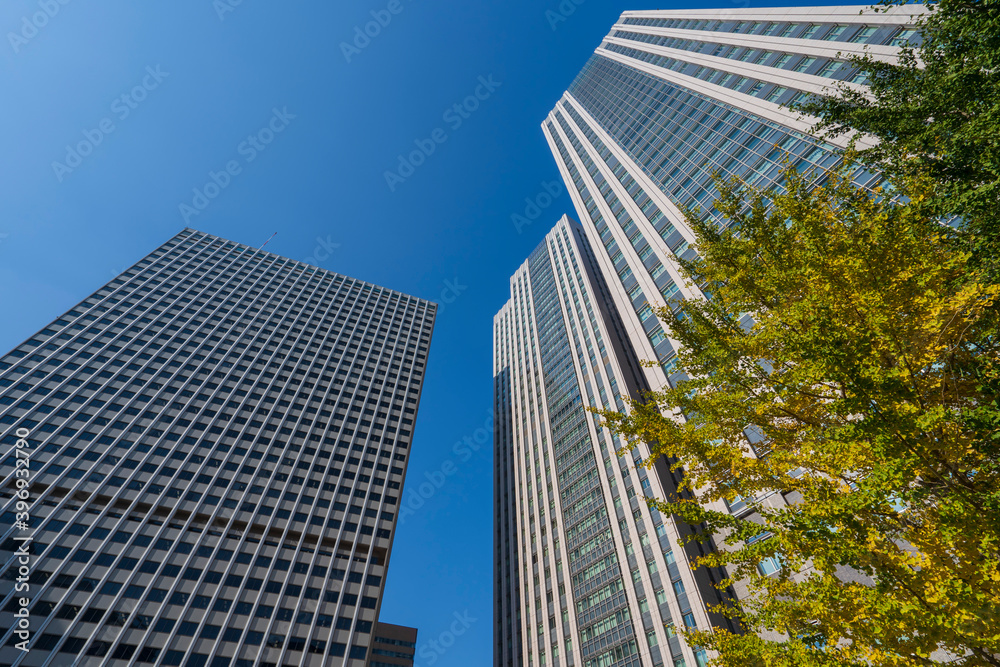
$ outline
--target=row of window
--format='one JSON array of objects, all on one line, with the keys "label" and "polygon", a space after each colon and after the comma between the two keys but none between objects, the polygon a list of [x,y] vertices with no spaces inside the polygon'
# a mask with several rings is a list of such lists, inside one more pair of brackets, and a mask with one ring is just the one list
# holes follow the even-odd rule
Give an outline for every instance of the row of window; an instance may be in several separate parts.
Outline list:
[{"label": "row of window", "polygon": [[807,39],[870,44],[885,44],[899,47],[904,46],[919,38],[917,31],[913,29],[899,26],[871,26],[860,24],[816,23],[803,23],[772,21],[730,21],[695,19],[664,19],[627,17],[622,24],[686,30],[695,30],[800,39]]},{"label": "row of window", "polygon": [[[733,46],[708,42],[703,42],[621,31],[615,31],[612,36],[639,42],[695,52],[718,57],[827,78],[850,81],[861,84],[867,81],[865,75],[857,73],[854,67],[845,61],[762,49]],[[684,61],[666,57],[657,65],[728,87],[731,81],[722,82],[725,77],[713,76],[706,76],[695,62],[685,65]]]},{"label": "row of window", "polygon": [[[252,334],[254,345],[249,352],[260,352],[265,345],[265,352],[274,359],[285,359],[293,351],[296,359],[316,357],[317,361],[339,361],[342,354],[359,351],[363,354],[393,347],[393,362],[409,364],[411,359],[403,356],[403,342],[407,355],[416,352],[418,363],[426,359],[426,339],[417,347],[419,329],[410,334],[396,327],[390,335],[388,323],[375,321],[367,322],[373,329],[348,336],[339,328],[332,329],[330,323],[314,325],[310,331],[294,328],[301,325],[301,319],[289,323],[261,322],[260,326],[242,324],[228,332]],[[139,334],[140,340],[128,351],[137,352],[142,348],[158,350],[163,346],[154,340],[155,330],[178,331],[180,324],[191,321],[197,324],[212,323],[217,327],[228,310],[219,315],[209,315],[196,308],[178,309],[155,322],[141,322],[149,326],[133,325],[126,330],[127,322],[133,321],[139,316],[117,308],[108,314],[120,321],[114,322],[107,316],[98,320],[95,314],[83,315],[80,322],[70,324],[71,320],[61,319],[24,344],[25,348],[38,347],[49,340],[42,349],[55,354],[77,353],[87,343],[96,350],[104,346],[114,352],[120,351],[120,347],[111,345],[113,337],[117,336],[116,343],[123,344],[133,340],[127,333]],[[318,326],[324,331],[345,334],[335,340],[301,340],[294,344],[273,340],[273,334],[285,331],[291,334],[313,334]],[[219,345],[202,344],[202,352],[216,355],[209,362],[224,362],[230,341],[247,337],[230,335],[226,342],[216,335],[211,342]],[[174,341],[187,347],[176,356],[190,357],[199,343],[189,339],[195,330],[187,330]],[[245,349],[247,344],[235,346],[228,361],[239,361],[239,349]],[[99,315],[108,311],[105,306],[96,306],[91,310]],[[255,361],[255,355],[243,354],[243,361]],[[168,341],[171,334],[163,333],[158,340]],[[79,317],[81,313],[71,311],[70,317]],[[203,356],[194,355],[196,360],[204,360]],[[64,329],[62,334],[52,326]],[[85,322],[94,322],[88,329]]]},{"label": "row of window", "polygon": [[[44,453],[59,452],[59,456],[38,474],[61,475],[69,465],[98,461],[90,468],[72,468],[67,475],[70,479],[81,479],[90,471],[89,481],[102,483],[111,471],[110,467],[122,462],[117,472],[128,475],[127,470],[136,470],[143,475],[151,475],[143,480],[135,480],[145,484],[154,480],[168,483],[175,477],[182,482],[194,479],[196,483],[242,491],[250,488],[250,494],[264,492],[260,485],[249,486],[251,480],[241,481],[226,476],[225,472],[235,472],[239,475],[254,475],[259,478],[273,478],[277,481],[291,480],[292,486],[305,484],[310,488],[322,488],[328,492],[336,489],[336,479],[341,478],[346,481],[355,480],[381,486],[387,484],[386,478],[364,474],[365,470],[373,468],[378,472],[388,473],[389,465],[351,456],[348,465],[360,465],[360,473],[345,471],[332,465],[328,468],[320,463],[313,464],[310,478],[281,472],[282,468],[269,469],[261,463],[239,467],[238,461],[229,460],[213,477],[211,468],[219,468],[221,460],[212,458],[205,463],[200,474],[190,469],[178,471],[172,460],[184,458],[182,451],[159,465],[149,462],[139,465],[139,461],[129,458],[122,461],[122,455],[108,454],[101,458],[98,451],[92,449],[81,455],[81,449],[67,446],[62,448],[50,443],[41,449]],[[112,486],[122,486],[126,479],[115,474],[107,482]],[[188,456],[188,463],[198,464],[206,459],[203,455]],[[253,450],[247,460],[260,459],[263,452]],[[302,460],[296,467],[305,473],[310,464]],[[388,489],[399,489],[400,482],[389,480]],[[334,462],[344,462],[345,454],[333,454]],[[268,497],[277,498],[280,494],[273,488],[266,493]],[[392,466],[392,474],[402,475],[402,468]],[[280,465],[289,466],[294,462],[286,456]],[[264,461],[277,461],[277,455],[269,454]],[[387,460],[392,454],[383,450],[379,455]],[[330,457],[330,451],[324,451],[320,459]],[[116,446],[131,451],[126,444],[120,443]],[[324,483],[327,474],[334,481]],[[202,441],[200,446],[211,446],[208,442]]]},{"label": "row of window", "polygon": [[[179,258],[201,252],[203,258],[211,257],[218,258],[228,263],[235,263],[241,259],[267,260],[269,268],[263,269],[259,266],[241,269],[235,277],[247,278],[251,275],[271,279],[280,273],[295,276],[305,277],[309,273],[314,274],[306,285],[314,288],[322,284],[337,285],[347,289],[350,296],[378,294],[384,303],[396,303],[402,300],[407,302],[411,310],[415,304],[420,311],[425,308],[436,309],[436,305],[401,293],[310,266],[282,257],[243,246],[236,246],[211,236],[200,233],[185,241],[180,241],[187,236],[182,233],[138,263],[136,267],[124,273],[123,277],[133,276],[136,269],[150,268],[154,269],[174,266]],[[216,276],[222,275],[218,270],[212,270],[209,275]],[[217,251],[231,249],[236,251],[224,254]]]},{"label": "row of window", "polygon": [[[181,650],[150,647],[140,648],[133,644],[120,644],[111,652],[111,642],[98,640],[90,644],[85,655],[113,660],[129,660],[139,664],[152,663],[169,666],[209,667],[209,658],[207,654],[194,653],[188,654]],[[354,645],[348,650],[347,644],[322,640],[314,639],[310,641],[303,638],[287,638],[283,635],[270,633],[265,639],[264,633],[249,630],[243,639],[244,646],[254,647],[264,645],[272,650],[286,647],[288,651],[306,652],[310,654],[326,654],[336,657],[346,657],[363,660],[367,657],[367,647]],[[277,667],[276,663],[246,659],[240,659],[218,656],[210,662],[210,667]],[[85,639],[70,636],[59,648],[59,653],[78,655],[87,644]],[[50,651],[56,648],[62,636],[53,634],[42,634],[34,644],[33,649]],[[223,641],[238,641],[244,631],[237,629],[228,629],[223,636]],[[227,640],[226,636],[236,637]]]},{"label": "row of window", "polygon": [[[107,364],[111,369],[123,368],[126,372],[119,374],[119,379],[130,379],[133,373],[154,373],[160,370],[174,369],[171,374],[185,377],[184,372],[230,381],[239,381],[251,370],[261,379],[274,379],[276,372],[285,372],[300,380],[304,377],[328,383],[334,381],[341,385],[349,372],[352,379],[362,377],[356,371],[370,374],[363,379],[370,382],[377,372],[377,380],[395,380],[400,373],[403,381],[408,380],[411,373],[416,379],[422,375],[424,363],[419,360],[412,369],[397,356],[391,365],[388,359],[377,361],[358,361],[352,366],[349,362],[337,369],[335,381],[331,369],[325,370],[332,375],[321,375],[318,371],[286,365],[282,367],[279,362],[263,360],[245,365],[235,364],[235,368],[227,373],[217,368],[233,368],[234,362],[223,362],[214,366],[185,364],[179,359],[168,360],[165,356],[154,357],[143,349],[159,349],[159,345],[144,346],[140,343],[118,355],[115,360],[101,354],[96,360],[98,364]],[[27,361],[43,363],[30,376],[36,380],[62,382],[67,377],[59,375],[49,377],[46,368],[64,367],[68,371],[76,371],[93,357],[93,353],[79,352],[72,359],[68,356],[61,358],[56,354],[45,356],[34,354]],[[9,371],[0,386],[10,386],[14,381],[14,376],[28,374],[32,368],[20,364]],[[101,371],[97,365],[84,367],[78,375],[95,375],[104,378],[110,378],[115,374],[110,370]],[[177,354],[180,358],[193,356],[195,360],[205,360],[205,356],[194,352],[197,342]],[[26,356],[23,350],[10,354],[11,361]],[[11,369],[12,362],[4,362],[2,370]],[[209,353],[215,347],[204,345],[202,351]],[[109,352],[121,351],[119,347],[110,345]],[[278,381],[288,381],[289,375],[279,376]],[[167,348],[166,353],[177,352],[176,348]],[[134,356],[145,364],[127,359]],[[327,385],[322,385],[321,390],[328,389]],[[102,350],[94,349],[95,353],[100,354]],[[285,358],[283,354],[272,358]],[[212,358],[209,363],[219,361]],[[51,343],[46,348],[54,347]]]}]

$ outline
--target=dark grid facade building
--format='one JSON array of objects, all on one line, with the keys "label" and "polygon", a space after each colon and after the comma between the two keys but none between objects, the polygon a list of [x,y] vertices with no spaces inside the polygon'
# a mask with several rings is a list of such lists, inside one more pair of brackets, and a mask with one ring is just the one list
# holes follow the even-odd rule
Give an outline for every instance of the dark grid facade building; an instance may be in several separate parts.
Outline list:
[{"label": "dark grid facade building", "polygon": [[371,660],[368,667],[414,667],[414,660],[417,642],[418,629],[378,622],[375,626]]},{"label": "dark grid facade building", "polygon": [[[0,600],[0,665],[43,665],[367,665],[383,588],[436,309],[432,303],[187,228],[0,360],[0,408],[5,476]],[[15,434],[27,432],[30,455],[30,519],[27,531],[16,528]],[[13,552],[31,534],[28,592],[13,593],[22,560]],[[20,651],[15,613],[22,613],[20,596],[29,597],[30,650]]]}]

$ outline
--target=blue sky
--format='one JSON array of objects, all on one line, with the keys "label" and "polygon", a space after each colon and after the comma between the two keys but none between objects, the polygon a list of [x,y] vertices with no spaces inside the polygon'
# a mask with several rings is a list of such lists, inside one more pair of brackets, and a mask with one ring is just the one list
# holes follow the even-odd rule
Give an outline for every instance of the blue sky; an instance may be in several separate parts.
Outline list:
[{"label": "blue sky", "polygon": [[[258,246],[277,230],[268,250],[443,303],[434,338],[407,483],[410,490],[447,468],[446,482],[397,530],[382,620],[419,627],[421,645],[448,630],[458,613],[470,627],[443,653],[424,645],[422,665],[488,665],[492,659],[492,454],[489,440],[478,451],[455,443],[482,441],[492,404],[491,318],[508,297],[508,278],[563,213],[573,213],[570,198],[562,193],[535,223],[517,230],[511,220],[559,176],[540,129],[541,122],[621,12],[628,9],[747,6],[747,0],[667,5],[604,0],[521,0],[380,0],[285,3],[241,0],[189,0],[167,3],[67,0],[5,0],[0,7],[0,90],[0,349],[10,349],[185,226]],[[385,24],[374,38],[354,40],[373,14]],[[399,161],[421,147],[428,154],[412,172]],[[48,6],[52,16],[36,17],[39,28],[24,23]],[[214,177],[219,194],[201,200]],[[452,108],[477,93],[462,112]]]}]

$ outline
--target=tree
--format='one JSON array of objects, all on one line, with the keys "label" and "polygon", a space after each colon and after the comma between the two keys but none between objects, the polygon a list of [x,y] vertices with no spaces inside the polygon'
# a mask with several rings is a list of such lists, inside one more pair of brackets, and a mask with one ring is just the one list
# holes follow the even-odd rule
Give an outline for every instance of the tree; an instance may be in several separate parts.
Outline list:
[{"label": "tree", "polygon": [[[706,529],[692,540],[714,536],[725,544],[695,566],[726,566],[734,581],[745,581],[751,594],[735,606],[720,609],[748,629],[742,636],[718,630],[686,633],[690,643],[719,651],[718,665],[926,665],[935,650],[949,651],[963,665],[1000,665],[1000,467],[1000,422],[996,408],[1000,355],[996,301],[1000,287],[969,270],[971,251],[954,245],[947,228],[938,222],[934,182],[921,175],[898,179],[894,197],[856,189],[845,175],[835,174],[821,187],[808,176],[788,171],[781,192],[742,191],[736,182],[721,183],[718,207],[731,223],[723,228],[689,214],[700,257],[684,264],[687,276],[711,298],[686,301],[676,314],[664,306],[657,313],[681,344],[677,362],[691,379],[631,402],[628,413],[601,412],[607,425],[630,442],[652,442],[650,465],[665,456],[686,473],[678,496],[650,502],[660,510]],[[712,503],[742,499],[756,509],[748,517],[708,508]],[[769,507],[754,500],[776,490],[790,500],[784,507]],[[777,573],[764,575],[764,563],[781,566]]]},{"label": "tree", "polygon": [[[964,222],[962,240],[971,253],[971,266],[989,271],[992,281],[1000,280],[1000,219],[996,204],[1000,199],[1000,2],[996,0],[940,0],[923,4],[930,12],[918,21],[919,44],[903,48],[898,64],[882,62],[870,56],[850,59],[868,77],[869,89],[863,93],[840,84],[835,95],[816,99],[798,108],[822,118],[817,130],[835,135],[854,130],[880,139],[879,145],[861,152],[858,159],[885,173],[891,181],[921,173],[937,184],[927,201],[940,217],[960,216]],[[883,5],[903,5],[903,0],[886,0]]]}]

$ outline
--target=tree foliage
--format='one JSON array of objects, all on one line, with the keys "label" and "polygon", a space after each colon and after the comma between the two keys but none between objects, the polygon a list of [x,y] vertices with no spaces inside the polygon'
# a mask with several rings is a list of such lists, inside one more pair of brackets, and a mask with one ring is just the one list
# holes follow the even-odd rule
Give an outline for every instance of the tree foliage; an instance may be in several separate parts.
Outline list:
[{"label": "tree foliage", "polygon": [[[722,229],[691,215],[700,257],[686,264],[686,274],[712,298],[686,301],[677,314],[665,307],[657,312],[682,345],[677,359],[691,380],[632,402],[627,413],[603,412],[606,423],[628,440],[654,443],[649,465],[664,455],[685,471],[685,489],[676,497],[653,502],[658,508],[704,528],[725,546],[696,564],[727,567],[734,581],[745,581],[750,594],[736,606],[719,610],[740,620],[747,634],[706,631],[687,633],[692,643],[719,651],[719,665],[925,665],[934,651],[945,650],[964,664],[999,664],[1000,647],[1000,424],[996,390],[1000,376],[997,300],[1000,287],[970,268],[971,250],[957,246],[937,217],[936,182],[921,174],[897,178],[895,203],[882,193],[864,192],[837,174],[818,188],[809,177],[789,171],[781,193],[741,190],[735,182],[722,183],[718,206],[732,224]],[[741,499],[753,509],[748,516],[708,508]],[[774,558],[784,566],[768,577],[757,566]],[[784,496],[788,504],[761,500]]]},{"label": "tree foliage", "polygon": [[[881,139],[877,146],[861,152],[859,159],[881,170],[893,180],[922,173],[937,185],[928,200],[940,217],[959,216],[964,220],[964,242],[972,254],[972,265],[987,269],[995,282],[1000,278],[1000,216],[996,210],[1000,195],[1000,0],[940,0],[923,4],[930,11],[918,24],[921,36],[917,45],[904,48],[898,63],[885,63],[870,55],[851,59],[868,77],[870,88],[864,93],[841,84],[836,94],[802,105],[802,109],[823,119],[818,129],[836,135],[853,130]],[[904,5],[903,0],[886,0],[883,5]]]}]

